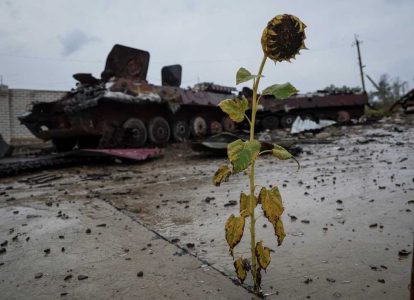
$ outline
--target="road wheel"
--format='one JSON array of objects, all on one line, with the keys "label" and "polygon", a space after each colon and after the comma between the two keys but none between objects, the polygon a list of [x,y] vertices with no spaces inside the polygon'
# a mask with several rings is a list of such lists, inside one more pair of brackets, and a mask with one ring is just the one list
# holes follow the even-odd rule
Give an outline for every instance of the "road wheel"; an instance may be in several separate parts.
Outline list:
[{"label": "road wheel", "polygon": [[168,123],[167,120],[162,117],[154,117],[154,118],[150,120],[148,127],[148,132],[149,138],[151,142],[157,145],[163,145],[167,144],[170,138],[170,128]]},{"label": "road wheel", "polygon": [[208,128],[206,120],[202,117],[201,116],[197,116],[191,120],[190,125],[191,134],[195,137],[202,137],[206,135],[207,133]]},{"label": "road wheel", "polygon": [[174,140],[178,142],[183,142],[189,139],[190,135],[190,129],[189,125],[186,121],[182,120],[179,120],[174,122],[172,131]]},{"label": "road wheel", "polygon": [[272,116],[267,116],[263,118],[261,122],[262,124],[263,129],[267,129],[272,130],[278,128],[279,124],[279,120],[278,117],[274,116],[270,115]]},{"label": "road wheel", "polygon": [[75,139],[67,138],[65,139],[53,139],[52,142],[56,150],[56,151],[60,152],[71,151],[75,146],[77,142],[77,140]]},{"label": "road wheel", "polygon": [[125,146],[129,147],[136,148],[144,146],[144,145],[147,140],[147,132],[146,128],[144,124],[140,119],[134,118],[130,118],[123,124],[124,132],[124,142]]},{"label": "road wheel", "polygon": [[222,124],[220,122],[216,121],[212,121],[210,124],[210,133],[213,134],[217,134],[222,132],[223,130]]},{"label": "road wheel", "polygon": [[315,121],[315,117],[313,115],[309,114],[306,114],[300,117],[304,120],[306,120]]},{"label": "road wheel", "polygon": [[227,116],[223,118],[221,123],[223,128],[223,131],[228,132],[234,132],[236,128],[236,124],[235,123],[230,117]]},{"label": "road wheel", "polygon": [[349,112],[345,111],[339,111],[337,114],[337,122],[340,123],[345,123],[350,121],[351,119]]},{"label": "road wheel", "polygon": [[286,115],[282,117],[280,121],[282,127],[285,128],[290,128],[295,120],[295,116],[291,115]]}]

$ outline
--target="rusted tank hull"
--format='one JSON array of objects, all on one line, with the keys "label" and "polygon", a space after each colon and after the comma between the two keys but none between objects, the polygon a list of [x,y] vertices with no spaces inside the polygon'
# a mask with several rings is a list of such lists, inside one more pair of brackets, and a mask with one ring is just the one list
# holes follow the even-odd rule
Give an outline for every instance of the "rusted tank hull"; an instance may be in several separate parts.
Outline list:
[{"label": "rusted tank hull", "polygon": [[265,97],[261,102],[263,110],[258,113],[258,121],[261,126],[266,129],[273,129],[279,127],[290,127],[297,116],[314,120],[327,119],[334,120],[341,123],[345,123],[353,119],[359,119],[364,115],[365,107],[368,103],[368,98],[366,93],[358,94],[316,94],[295,96],[282,101],[269,97]]}]

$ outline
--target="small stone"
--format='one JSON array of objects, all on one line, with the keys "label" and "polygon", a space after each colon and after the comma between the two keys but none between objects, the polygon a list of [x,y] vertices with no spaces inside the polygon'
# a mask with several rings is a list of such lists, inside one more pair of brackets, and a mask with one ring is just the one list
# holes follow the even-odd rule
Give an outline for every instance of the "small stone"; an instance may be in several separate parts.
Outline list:
[{"label": "small stone", "polygon": [[91,233],[91,229],[89,227],[86,231],[86,234],[90,234]]},{"label": "small stone", "polygon": [[65,275],[64,281],[66,281],[70,280],[73,276],[74,275],[70,274],[66,276]]},{"label": "small stone", "polygon": [[44,249],[44,253],[47,254],[49,254],[51,252],[50,248],[46,248],[48,249]]},{"label": "small stone", "polygon": [[139,271],[137,274],[137,277],[143,277],[143,271]]},{"label": "small stone", "polygon": [[78,275],[78,280],[83,280],[88,279],[88,276],[84,275]]},{"label": "small stone", "polygon": [[98,224],[97,227],[106,227],[106,224],[104,223],[102,224]]},{"label": "small stone", "polygon": [[383,279],[378,279],[377,281],[381,283],[385,284],[385,280]]},{"label": "small stone", "polygon": [[39,273],[36,273],[34,277],[35,279],[39,279],[43,277],[43,273],[41,272],[37,272]]},{"label": "small stone", "polygon": [[407,256],[411,254],[411,251],[408,251],[404,249],[403,249],[399,251],[398,254],[398,255],[403,257]]},{"label": "small stone", "polygon": [[237,205],[238,202],[235,200],[232,200],[228,201],[225,205],[224,203],[224,207],[234,206]]}]

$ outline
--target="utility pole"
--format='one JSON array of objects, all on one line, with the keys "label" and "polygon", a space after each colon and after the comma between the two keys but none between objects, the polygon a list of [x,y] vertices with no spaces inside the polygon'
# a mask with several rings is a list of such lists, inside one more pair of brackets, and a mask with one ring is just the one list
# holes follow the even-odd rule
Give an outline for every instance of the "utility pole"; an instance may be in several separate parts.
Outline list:
[{"label": "utility pole", "polygon": [[357,46],[358,57],[360,72],[362,87],[363,91],[366,92],[364,77],[364,73],[363,68],[365,67],[362,63],[360,48],[360,45],[361,41],[359,40],[357,35],[355,35],[355,42],[356,43],[352,44]]}]

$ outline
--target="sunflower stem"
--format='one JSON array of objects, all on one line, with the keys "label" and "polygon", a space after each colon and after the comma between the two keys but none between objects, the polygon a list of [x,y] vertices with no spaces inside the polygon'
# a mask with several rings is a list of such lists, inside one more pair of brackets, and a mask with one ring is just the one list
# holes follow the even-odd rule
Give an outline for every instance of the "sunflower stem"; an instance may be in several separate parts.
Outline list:
[{"label": "sunflower stem", "polygon": [[[256,157],[254,157],[251,164],[249,177],[250,181],[250,213],[249,211],[250,219],[250,224],[251,246],[251,270],[253,278],[254,286],[254,291],[258,296],[260,292],[260,288],[258,284],[256,279],[257,269],[257,260],[255,252],[256,241],[255,240],[255,225],[256,221],[255,216],[255,195],[254,197],[255,187],[254,179],[255,163]],[[258,76],[253,84],[252,114],[250,124],[250,142],[254,142],[255,126],[255,121],[257,109],[258,101],[257,96],[257,92],[264,66],[266,62],[267,57],[268,56],[264,55],[259,68]]]}]

